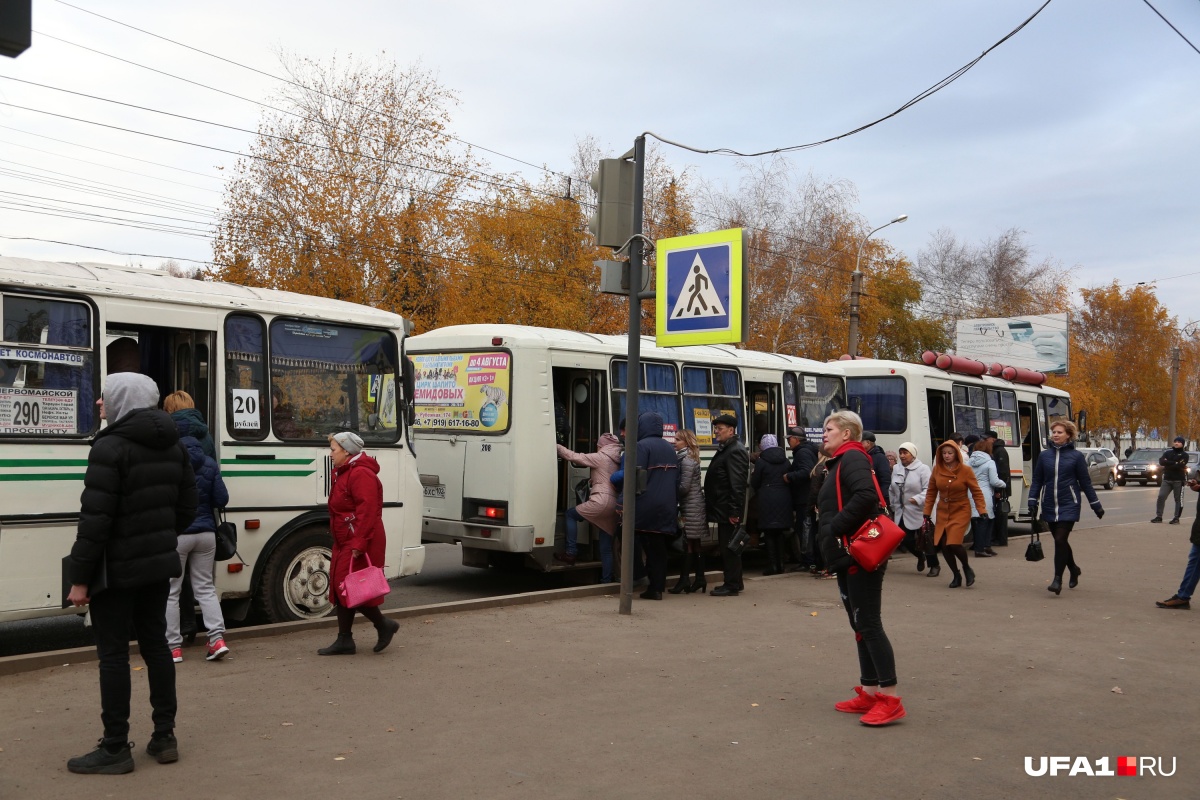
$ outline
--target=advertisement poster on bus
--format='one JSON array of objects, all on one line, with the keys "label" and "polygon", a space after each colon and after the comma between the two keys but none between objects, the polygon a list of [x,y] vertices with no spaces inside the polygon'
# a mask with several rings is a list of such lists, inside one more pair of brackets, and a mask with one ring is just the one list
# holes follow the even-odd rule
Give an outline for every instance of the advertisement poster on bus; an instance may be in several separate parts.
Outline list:
[{"label": "advertisement poster on bus", "polygon": [[1066,374],[1069,366],[1068,350],[1069,336],[1067,314],[1052,314],[1031,316],[959,320],[957,324],[956,354],[990,364],[997,362],[1007,366],[1029,369],[1049,374]]},{"label": "advertisement poster on bus", "polygon": [[411,354],[415,370],[415,428],[428,430],[447,429],[484,432],[500,432],[507,429],[509,422],[509,397],[511,381],[511,356],[504,352],[465,352],[467,353]]}]

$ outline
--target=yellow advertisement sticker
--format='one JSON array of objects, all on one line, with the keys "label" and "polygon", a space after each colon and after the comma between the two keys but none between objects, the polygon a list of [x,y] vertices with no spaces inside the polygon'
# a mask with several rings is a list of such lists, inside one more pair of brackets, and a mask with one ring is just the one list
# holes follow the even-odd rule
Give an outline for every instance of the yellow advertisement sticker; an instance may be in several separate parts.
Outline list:
[{"label": "yellow advertisement sticker", "polygon": [[507,429],[510,417],[511,357],[507,352],[465,352],[467,353],[412,354],[415,371],[415,428],[427,430],[458,430],[484,432],[500,432]]}]

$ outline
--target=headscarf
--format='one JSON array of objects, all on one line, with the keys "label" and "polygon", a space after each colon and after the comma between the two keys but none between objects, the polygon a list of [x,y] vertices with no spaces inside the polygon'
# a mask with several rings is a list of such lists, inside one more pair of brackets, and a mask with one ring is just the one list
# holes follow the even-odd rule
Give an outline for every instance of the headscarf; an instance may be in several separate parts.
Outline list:
[{"label": "headscarf", "polygon": [[776,435],[767,433],[763,435],[760,440],[760,450],[765,450],[771,448],[778,447],[778,441]]},{"label": "headscarf", "polygon": [[362,452],[364,448],[364,442],[357,434],[351,431],[343,431],[333,435],[333,440],[337,442],[346,452],[352,455],[356,455]]},{"label": "headscarf", "polygon": [[904,442],[899,445],[898,450],[905,450],[909,452],[915,460],[918,458],[918,451],[916,445],[911,442]]}]

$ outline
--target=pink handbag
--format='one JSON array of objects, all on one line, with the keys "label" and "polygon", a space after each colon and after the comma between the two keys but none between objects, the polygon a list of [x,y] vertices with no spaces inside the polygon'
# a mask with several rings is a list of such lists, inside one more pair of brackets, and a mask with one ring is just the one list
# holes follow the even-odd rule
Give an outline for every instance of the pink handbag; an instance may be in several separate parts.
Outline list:
[{"label": "pink handbag", "polygon": [[355,608],[382,597],[390,592],[390,587],[382,569],[372,565],[369,556],[364,553],[363,557],[367,560],[367,566],[359,571],[353,571],[353,558],[351,564],[351,570],[343,581],[339,585],[339,598],[343,606],[347,608]]}]

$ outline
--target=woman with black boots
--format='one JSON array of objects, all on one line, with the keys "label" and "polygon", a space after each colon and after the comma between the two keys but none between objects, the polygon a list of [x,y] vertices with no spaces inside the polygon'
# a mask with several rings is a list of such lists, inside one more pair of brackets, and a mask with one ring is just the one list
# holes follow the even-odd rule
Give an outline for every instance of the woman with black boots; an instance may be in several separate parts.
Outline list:
[{"label": "woman with black boots", "polygon": [[377,461],[363,451],[364,442],[356,433],[344,431],[328,437],[333,469],[328,505],[333,543],[330,570],[330,599],[335,604],[338,623],[338,637],[332,645],[318,650],[319,655],[355,654],[356,649],[351,630],[356,610],[374,624],[378,637],[373,650],[379,652],[386,648],[399,628],[398,621],[383,618],[378,606],[384,602],[382,597],[353,608],[343,606],[337,590],[354,567],[366,567],[368,558],[371,565],[382,567],[385,561],[386,539],[382,518],[383,491],[378,475],[380,467]]},{"label": "woman with black boots", "polygon": [[948,588],[957,588],[963,585],[963,575],[957,570],[956,559],[962,563],[967,588],[975,583],[975,573],[969,565],[966,550],[963,543],[971,522],[971,499],[980,515],[986,514],[985,499],[971,467],[965,464],[960,447],[952,439],[938,446],[926,495],[923,514],[927,521],[932,516],[936,507],[936,524],[934,536],[935,549],[940,549],[946,557],[946,561],[954,576]]},{"label": "woman with black boots", "polygon": [[1077,428],[1071,421],[1056,421],[1051,425],[1050,434],[1051,448],[1041,452],[1034,466],[1028,501],[1030,517],[1037,518],[1040,505],[1042,520],[1048,523],[1054,540],[1054,577],[1047,590],[1057,595],[1061,592],[1063,571],[1070,570],[1069,588],[1076,588],[1081,570],[1075,562],[1068,538],[1073,526],[1080,518],[1081,507],[1080,498],[1085,493],[1096,518],[1103,518],[1104,511],[1091,482],[1084,456],[1073,448]]},{"label": "woman with black boots", "polygon": [[[698,592],[707,593],[701,542],[708,526],[705,502],[701,481],[700,452],[697,438],[693,431],[684,429],[675,433],[676,452],[680,471],[679,502],[679,520],[683,530],[685,550],[685,561],[677,582],[668,592],[673,594]],[[694,568],[694,580],[688,582]]]},{"label": "woman with black boots", "polygon": [[768,556],[768,565],[763,574],[768,576],[783,573],[782,554],[784,533],[791,529],[793,520],[791,491],[784,478],[790,467],[790,462],[773,434],[766,434],[761,437],[759,455],[755,463],[750,483],[755,491],[754,499],[757,505],[759,530],[764,535]]}]

